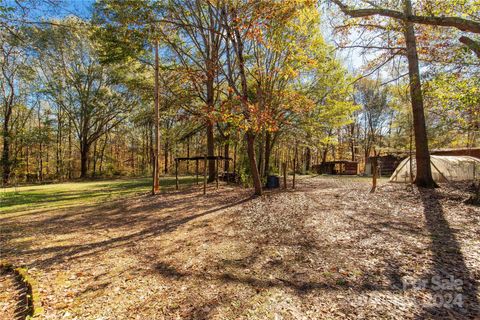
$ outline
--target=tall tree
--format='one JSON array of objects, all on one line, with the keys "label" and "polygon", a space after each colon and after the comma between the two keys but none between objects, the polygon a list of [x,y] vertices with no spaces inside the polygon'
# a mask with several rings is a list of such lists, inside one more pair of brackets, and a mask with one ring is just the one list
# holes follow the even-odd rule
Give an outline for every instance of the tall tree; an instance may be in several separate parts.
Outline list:
[{"label": "tall tree", "polygon": [[[220,12],[220,1],[174,0],[168,0],[166,23],[169,27],[170,33],[163,32],[163,38],[176,55],[176,59],[180,63],[191,80],[191,85],[204,106],[198,110],[190,110],[200,117],[204,118],[207,138],[207,156],[214,156],[215,148],[214,134],[215,122],[214,113],[218,105],[222,80],[219,76],[220,66],[220,59],[223,53],[222,26]],[[208,182],[214,181],[216,168],[214,159],[209,159],[209,173]]]},{"label": "tall tree", "polygon": [[[410,83],[410,93],[413,112],[413,123],[415,135],[416,165],[417,168],[415,180],[415,184],[418,186],[431,188],[436,186],[432,176],[425,118],[424,106],[422,89],[419,63],[414,25],[409,19],[404,21],[404,34],[406,46],[406,53],[407,57]],[[404,0],[404,16],[409,17],[413,15],[411,0]]]},{"label": "tall tree", "polygon": [[[159,190],[160,162],[160,90],[159,86],[160,80],[160,46],[159,42],[163,9],[163,3],[145,0],[133,2],[122,2],[114,0],[102,0],[95,3],[94,22],[102,26],[96,34],[100,37],[102,50],[101,59],[103,63],[128,63],[134,59],[153,68],[154,78],[153,101],[154,105],[153,120],[153,129],[152,168],[152,194],[156,194]],[[153,48],[153,62],[148,60],[151,55],[148,48]]]},{"label": "tall tree", "polygon": [[365,159],[369,157],[373,148],[379,143],[378,137],[381,137],[382,129],[385,128],[385,122],[388,121],[389,109],[389,94],[387,86],[380,86],[379,81],[368,79],[362,79],[361,81],[357,82],[356,87],[355,102],[362,106],[362,112],[360,121],[362,121],[364,125],[364,143]]},{"label": "tall tree", "polygon": [[18,38],[5,30],[0,30],[0,66],[1,70],[0,83],[1,96],[0,94],[3,146],[1,158],[2,170],[2,183],[5,185],[9,183],[12,167],[11,150],[11,146],[13,138],[12,134],[12,125],[14,110],[19,101],[18,101],[22,71],[25,69],[26,57],[25,51],[18,39]]},{"label": "tall tree", "polygon": [[100,64],[96,44],[92,37],[94,30],[89,24],[76,18],[68,18],[62,21],[62,26],[50,25],[43,29],[37,28],[32,31],[32,38],[38,39],[33,47],[37,51],[40,73],[44,83],[45,91],[72,122],[79,141],[81,164],[80,177],[85,178],[88,174],[88,164],[91,147],[98,139],[121,123],[132,108],[136,97],[130,93],[121,81],[122,77],[128,77],[128,68],[122,67],[123,76],[114,69]]},{"label": "tall tree", "polygon": [[232,90],[238,99],[238,103],[241,109],[241,114],[246,122],[245,133],[246,147],[250,171],[256,195],[262,195],[262,184],[260,174],[258,169],[255,151],[255,138],[259,128],[256,116],[258,109],[254,104],[249,94],[248,75],[248,67],[246,59],[247,52],[251,47],[251,42],[255,40],[254,36],[259,27],[262,20],[266,18],[268,9],[266,2],[260,1],[256,3],[248,1],[229,1],[224,3],[221,9],[222,24],[225,29],[226,53],[227,64],[225,75],[228,80],[229,90]]},{"label": "tall tree", "polygon": [[159,161],[160,153],[160,115],[159,78],[159,44],[157,39],[155,39],[154,44],[154,109],[154,136],[153,173],[153,185],[152,194],[154,195],[159,192],[160,188],[159,176],[160,174],[160,165]]},{"label": "tall tree", "polygon": [[[367,8],[354,9],[340,0],[333,0],[346,15],[355,18],[362,18],[367,19],[372,16],[379,16],[388,19],[393,19],[401,24],[405,49],[401,48],[399,50],[404,51],[408,62],[408,72],[410,83],[410,92],[413,115],[413,122],[415,137],[415,144],[417,172],[415,182],[418,186],[427,187],[431,188],[436,186],[432,176],[426,126],[419,62],[417,47],[417,41],[415,33],[415,23],[433,25],[450,26],[473,32],[478,32],[477,28],[480,24],[472,20],[454,17],[430,17],[415,15],[413,11],[411,0],[403,0],[401,6],[403,8],[398,10],[387,7],[396,5],[392,3],[383,4],[366,1],[361,1]],[[382,24],[369,24],[369,28],[381,28]]]}]

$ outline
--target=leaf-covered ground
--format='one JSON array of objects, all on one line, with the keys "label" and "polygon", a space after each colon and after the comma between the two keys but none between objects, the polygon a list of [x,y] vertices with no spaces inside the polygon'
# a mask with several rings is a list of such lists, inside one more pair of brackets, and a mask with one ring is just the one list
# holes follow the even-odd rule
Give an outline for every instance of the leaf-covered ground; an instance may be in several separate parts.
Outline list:
[{"label": "leaf-covered ground", "polygon": [[12,274],[9,274],[3,270],[0,270],[0,319],[17,319],[18,316],[23,316],[23,313],[19,310],[22,306],[20,307],[18,298],[21,296],[22,292],[19,290],[17,282],[15,278]]},{"label": "leaf-covered ground", "polygon": [[154,196],[141,195],[102,204],[0,216],[2,258],[18,266],[25,265],[38,284],[46,319],[371,319],[474,319],[479,316],[480,240],[480,208],[462,204],[468,196],[465,185],[447,186],[434,190],[409,189],[402,185],[383,184],[375,194],[369,194],[369,184],[357,179],[328,179],[318,177],[299,180],[297,191],[273,192],[259,198],[251,198],[249,190],[226,186],[217,191],[211,188],[205,197],[198,188]]}]

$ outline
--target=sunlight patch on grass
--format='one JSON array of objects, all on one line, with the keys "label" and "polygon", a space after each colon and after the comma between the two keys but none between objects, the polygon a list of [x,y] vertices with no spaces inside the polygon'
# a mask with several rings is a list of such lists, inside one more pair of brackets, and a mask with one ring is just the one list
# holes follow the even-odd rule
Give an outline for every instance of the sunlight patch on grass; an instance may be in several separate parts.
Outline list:
[{"label": "sunlight patch on grass", "polygon": [[[146,193],[151,190],[151,178],[132,178],[130,179],[104,180],[100,181],[75,182],[32,186],[25,186],[0,189],[0,214],[13,213],[22,213],[26,211],[35,211],[52,208],[64,208],[74,206],[94,204],[113,200],[128,196],[133,196],[137,194]],[[175,188],[175,177],[165,177],[161,179],[162,191]],[[193,183],[194,177],[185,176],[179,178],[179,182],[183,186]]]}]

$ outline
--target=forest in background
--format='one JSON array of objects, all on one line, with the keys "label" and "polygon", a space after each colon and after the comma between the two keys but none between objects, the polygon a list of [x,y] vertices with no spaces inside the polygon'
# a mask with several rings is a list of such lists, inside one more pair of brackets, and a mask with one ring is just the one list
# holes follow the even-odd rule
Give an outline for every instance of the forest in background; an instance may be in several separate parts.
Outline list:
[{"label": "forest in background", "polygon": [[[71,14],[60,17],[33,19],[32,15],[39,6],[46,6],[39,1],[19,1],[0,5],[0,56],[2,179],[4,185],[28,182],[62,181],[80,178],[151,175],[153,169],[165,174],[174,174],[174,157],[220,155],[234,159],[221,165],[223,170],[236,172],[244,183],[261,189],[260,183],[268,174],[281,172],[281,163],[287,163],[289,169],[306,174],[314,164],[329,160],[354,160],[363,163],[370,156],[415,150],[419,135],[412,100],[418,102],[419,95],[412,77],[411,43],[407,43],[408,30],[414,27],[415,53],[421,74],[420,97],[423,101],[429,148],[478,147],[480,122],[479,33],[479,4],[475,1],[440,1],[428,0],[410,1],[378,1],[377,12],[360,11],[371,1],[328,1],[324,3],[309,0],[215,1],[178,0],[121,2],[113,0],[101,0],[94,3],[89,18]],[[365,58],[363,66],[352,71],[341,53],[347,50]],[[194,163],[182,163],[180,173],[194,173]],[[209,180],[215,177],[215,161],[209,161]],[[408,10],[408,3],[413,13],[398,17],[390,13]],[[424,16],[440,18],[425,21],[416,18]],[[449,22],[441,13],[458,18]]]}]

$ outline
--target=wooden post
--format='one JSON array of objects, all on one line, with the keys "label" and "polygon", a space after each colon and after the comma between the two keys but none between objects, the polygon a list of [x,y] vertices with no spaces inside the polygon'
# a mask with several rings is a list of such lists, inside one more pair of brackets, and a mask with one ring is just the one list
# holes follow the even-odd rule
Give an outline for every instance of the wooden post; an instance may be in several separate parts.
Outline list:
[{"label": "wooden post", "polygon": [[370,191],[370,193],[374,193],[376,189],[377,185],[377,157],[376,155],[370,159],[372,159],[372,188]]},{"label": "wooden post", "polygon": [[216,187],[218,190],[219,184],[219,160],[217,156],[216,161]]},{"label": "wooden post", "polygon": [[285,162],[282,163],[283,173],[283,189],[287,189],[287,163]]},{"label": "wooden post", "polygon": [[203,191],[204,196],[206,193],[207,176],[207,157],[205,154],[204,159],[204,174]]},{"label": "wooden post", "polygon": [[196,160],[196,183],[198,186],[199,182],[199,162],[197,158]]},{"label": "wooden post", "polygon": [[175,170],[176,186],[176,190],[180,189],[179,188],[178,177],[178,161],[179,160],[175,159]]}]

